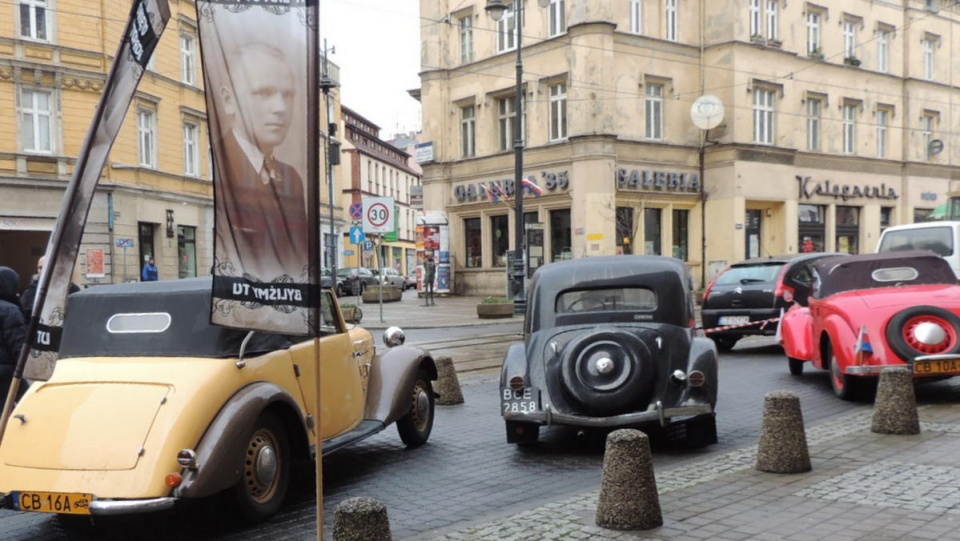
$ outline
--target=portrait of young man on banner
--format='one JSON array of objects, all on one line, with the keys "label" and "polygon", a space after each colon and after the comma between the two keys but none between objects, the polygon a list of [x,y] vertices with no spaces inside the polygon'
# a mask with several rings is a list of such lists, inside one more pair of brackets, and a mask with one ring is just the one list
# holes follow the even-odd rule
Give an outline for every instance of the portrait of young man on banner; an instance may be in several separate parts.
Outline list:
[{"label": "portrait of young man on banner", "polygon": [[[268,8],[255,3],[236,2],[230,9],[214,2],[197,2],[210,130],[214,161],[215,251],[212,321],[217,324],[306,335],[309,296],[307,199],[305,181],[310,140],[306,121],[316,90],[311,91],[306,83],[307,31],[302,7]],[[283,39],[269,39],[265,36],[283,36]]]}]

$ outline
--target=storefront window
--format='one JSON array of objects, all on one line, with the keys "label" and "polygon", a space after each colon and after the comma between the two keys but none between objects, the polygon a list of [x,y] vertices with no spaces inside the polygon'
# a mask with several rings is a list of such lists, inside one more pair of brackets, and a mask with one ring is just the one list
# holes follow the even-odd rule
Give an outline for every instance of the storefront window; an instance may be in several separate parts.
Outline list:
[{"label": "storefront window", "polygon": [[480,268],[482,265],[482,248],[481,225],[480,218],[468,218],[464,220],[464,245],[466,249],[465,258],[465,268]]},{"label": "storefront window", "polygon": [[891,223],[893,212],[893,207],[881,207],[880,218],[880,226],[881,232],[892,224]]},{"label": "storefront window", "polygon": [[684,209],[682,210],[673,210],[672,237],[672,256],[681,260],[687,261],[688,255],[688,221],[689,211]]},{"label": "storefront window", "polygon": [[798,207],[799,221],[799,240],[798,244],[800,252],[823,252],[825,245],[825,207],[821,205],[815,205],[803,204]]},{"label": "storefront window", "polygon": [[836,206],[836,250],[843,253],[854,254],[859,253],[859,207],[847,206]]},{"label": "storefront window", "polygon": [[573,258],[572,247],[571,214],[569,209],[563,209],[550,211],[551,261],[561,261]]},{"label": "storefront window", "polygon": [[501,215],[490,217],[490,228],[492,244],[492,265],[495,267],[504,267],[508,264],[506,254],[509,248],[509,223],[507,215]]},{"label": "storefront window", "polygon": [[930,216],[934,209],[914,208],[914,223],[918,223],[923,222],[930,221]]},{"label": "storefront window", "polygon": [[662,255],[661,235],[662,213],[662,209],[656,208],[648,208],[644,210],[644,254],[651,255]]},{"label": "storefront window", "polygon": [[178,250],[179,272],[179,278],[188,278],[197,276],[196,249],[196,228],[187,226],[178,226]]},{"label": "storefront window", "polygon": [[616,252],[618,255],[627,254],[632,254],[634,224],[634,209],[630,207],[616,207]]}]

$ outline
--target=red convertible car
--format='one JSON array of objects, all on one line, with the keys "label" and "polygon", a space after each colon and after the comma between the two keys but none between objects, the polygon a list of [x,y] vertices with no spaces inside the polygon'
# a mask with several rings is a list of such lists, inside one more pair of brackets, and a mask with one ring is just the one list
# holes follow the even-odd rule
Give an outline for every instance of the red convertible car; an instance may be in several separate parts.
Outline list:
[{"label": "red convertible car", "polygon": [[781,342],[788,358],[791,374],[801,375],[806,362],[830,372],[833,390],[842,400],[866,397],[883,368],[893,366],[911,367],[915,381],[938,379],[960,375],[960,286],[950,266],[944,259],[929,251],[905,251],[822,259],[814,267],[815,278],[808,306],[794,305],[782,318],[780,330]]}]

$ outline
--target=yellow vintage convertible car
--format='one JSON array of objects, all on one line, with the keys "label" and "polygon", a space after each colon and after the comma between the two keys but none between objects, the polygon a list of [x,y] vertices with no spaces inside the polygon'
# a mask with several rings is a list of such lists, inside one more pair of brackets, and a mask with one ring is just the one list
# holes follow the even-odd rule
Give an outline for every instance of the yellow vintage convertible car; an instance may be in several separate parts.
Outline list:
[{"label": "yellow vintage convertible car", "polygon": [[[234,498],[247,520],[262,520],[278,510],[289,487],[292,460],[315,458],[319,440],[324,455],[396,424],[401,440],[409,447],[422,445],[430,438],[434,417],[436,366],[429,352],[403,344],[403,332],[394,326],[383,334],[388,349],[377,354],[371,333],[359,326],[347,327],[332,291],[322,290],[319,360],[314,339],[221,328],[209,323],[211,281],[207,278],[92,287],[71,296],[58,364],[50,381],[34,383],[16,406],[0,447],[0,506],[24,511],[69,514],[112,515],[167,509],[181,499],[207,497],[222,493]],[[318,368],[320,381],[321,412],[315,411]]]}]

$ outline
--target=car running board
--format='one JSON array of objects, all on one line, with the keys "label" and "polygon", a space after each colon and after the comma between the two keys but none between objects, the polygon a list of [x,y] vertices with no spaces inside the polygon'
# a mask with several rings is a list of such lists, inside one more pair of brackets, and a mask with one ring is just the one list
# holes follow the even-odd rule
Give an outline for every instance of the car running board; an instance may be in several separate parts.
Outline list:
[{"label": "car running board", "polygon": [[[383,422],[375,420],[364,420],[356,427],[348,432],[332,438],[324,442],[322,448],[322,453],[324,456],[340,449],[348,445],[358,442],[382,431],[387,427]],[[314,446],[312,454],[316,457],[316,450]]]}]

